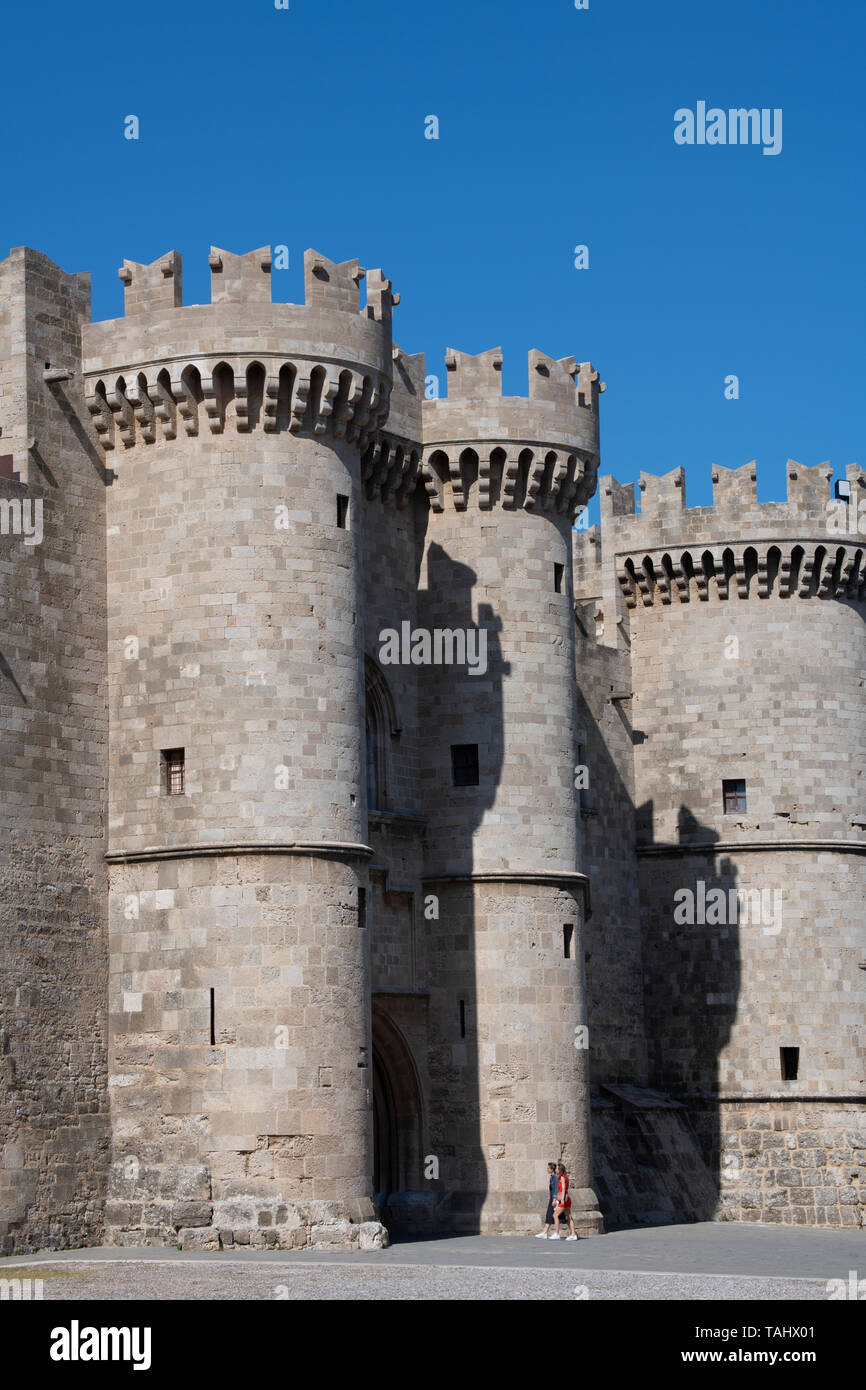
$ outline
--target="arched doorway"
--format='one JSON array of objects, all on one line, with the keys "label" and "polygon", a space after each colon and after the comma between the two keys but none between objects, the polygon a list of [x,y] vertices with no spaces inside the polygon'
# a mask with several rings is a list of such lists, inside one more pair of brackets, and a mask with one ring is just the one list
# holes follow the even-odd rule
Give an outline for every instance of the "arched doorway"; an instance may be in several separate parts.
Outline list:
[{"label": "arched doorway", "polygon": [[374,999],[372,1015],[372,1044],[374,1157],[374,1191],[378,1202],[386,1203],[392,1194],[420,1192],[424,1189],[422,1149],[422,1100],[420,1083],[411,1051],[401,1031],[380,1005]]}]

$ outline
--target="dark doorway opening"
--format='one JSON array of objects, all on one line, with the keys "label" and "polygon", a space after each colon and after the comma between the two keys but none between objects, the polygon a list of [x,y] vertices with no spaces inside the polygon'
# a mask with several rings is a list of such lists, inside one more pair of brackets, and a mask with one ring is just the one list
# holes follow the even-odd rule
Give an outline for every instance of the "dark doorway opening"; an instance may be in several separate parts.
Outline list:
[{"label": "dark doorway opening", "polygon": [[393,1233],[406,1234],[429,1231],[440,1183],[426,1177],[423,1144],[422,1092],[413,1057],[403,1034],[383,1008],[374,1004],[372,1072],[373,1090],[373,1162],[374,1198],[380,1210],[380,1217]]}]

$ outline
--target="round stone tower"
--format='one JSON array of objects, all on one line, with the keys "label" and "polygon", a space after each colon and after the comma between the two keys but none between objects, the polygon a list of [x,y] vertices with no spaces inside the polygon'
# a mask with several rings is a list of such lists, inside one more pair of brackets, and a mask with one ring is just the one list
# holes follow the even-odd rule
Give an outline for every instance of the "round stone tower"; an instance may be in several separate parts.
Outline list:
[{"label": "round stone tower", "polygon": [[424,403],[422,477],[430,503],[424,539],[418,618],[431,643],[427,657],[418,638],[419,698],[425,735],[426,899],[431,958],[430,1053],[435,1062],[431,1112],[431,1148],[440,1158],[450,1225],[487,1231],[535,1229],[546,1161],[564,1161],[569,1171],[575,1218],[583,1234],[601,1228],[591,1180],[582,935],[589,886],[580,870],[571,530],[577,509],[592,494],[598,465],[598,376],[590,366],[531,352],[529,398],[502,398],[499,349],[476,356],[448,354],[448,398]]},{"label": "round stone tower", "polygon": [[82,355],[88,402],[113,475],[108,496],[111,945],[110,1016],[114,1165],[106,1231],[113,1241],[170,1240],[194,1249],[241,1243],[290,1245],[381,1240],[371,1200],[370,1024],[365,905],[367,849],[360,593],[360,458],[388,410],[392,365],[390,283],[371,271],[365,313],[358,311],[358,262],[336,265],[310,251],[305,256],[306,305],[271,304],[269,250],[240,255],[211,250],[212,304],[181,308],[180,259],[174,252],[148,267],[125,262],[126,318],[87,326]]},{"label": "round stone tower", "polygon": [[[641,512],[635,515],[633,487],[602,479],[601,571],[594,586],[608,639],[630,651],[632,678],[622,702],[633,732],[637,846],[644,935],[644,974],[650,1081],[687,1106],[718,1187],[715,1209],[740,1219],[803,1224],[858,1225],[857,1157],[866,1079],[862,1033],[866,948],[863,924],[866,843],[862,775],[866,754],[866,566],[862,518],[865,473],[855,464],[848,468],[849,501],[829,499],[830,465],[807,468],[787,462],[788,501],[758,503],[754,463],[737,470],[714,468],[714,506],[686,508],[684,471],[640,478]],[[578,547],[587,552],[599,538],[587,532]]]}]

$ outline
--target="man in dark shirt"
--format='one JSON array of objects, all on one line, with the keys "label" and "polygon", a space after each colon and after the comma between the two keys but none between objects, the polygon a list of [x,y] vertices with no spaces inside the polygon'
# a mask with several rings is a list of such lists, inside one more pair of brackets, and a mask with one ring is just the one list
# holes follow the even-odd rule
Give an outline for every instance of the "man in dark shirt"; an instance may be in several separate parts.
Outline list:
[{"label": "man in dark shirt", "polygon": [[552,1162],[547,1165],[549,1184],[549,1196],[543,1232],[537,1233],[537,1238],[552,1239],[558,1239],[557,1234],[549,1235],[550,1229],[554,1222],[554,1204],[557,1196],[558,1184],[556,1165]]}]

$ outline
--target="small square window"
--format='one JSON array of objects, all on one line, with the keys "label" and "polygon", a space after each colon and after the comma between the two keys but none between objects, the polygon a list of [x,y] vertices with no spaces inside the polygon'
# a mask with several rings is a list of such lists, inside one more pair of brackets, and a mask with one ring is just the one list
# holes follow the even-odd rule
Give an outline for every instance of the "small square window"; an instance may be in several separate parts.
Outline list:
[{"label": "small square window", "polygon": [[723,783],[723,799],[724,813],[728,814],[747,811],[746,795],[746,781],[741,779],[725,779]]},{"label": "small square window", "polygon": [[798,1080],[799,1058],[799,1047],[780,1047],[781,1077],[783,1081]]},{"label": "small square window", "polygon": [[478,744],[451,745],[452,771],[453,786],[475,786],[479,784],[479,767]]},{"label": "small square window", "polygon": [[339,529],[347,529],[348,519],[349,496],[337,494],[337,525]]},{"label": "small square window", "polygon": [[185,749],[177,749],[163,750],[161,754],[162,768],[162,784],[164,793],[168,795],[179,795],[185,793]]}]

